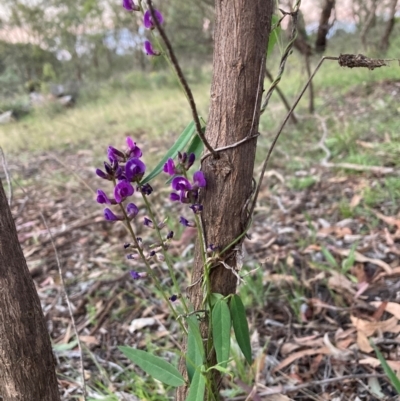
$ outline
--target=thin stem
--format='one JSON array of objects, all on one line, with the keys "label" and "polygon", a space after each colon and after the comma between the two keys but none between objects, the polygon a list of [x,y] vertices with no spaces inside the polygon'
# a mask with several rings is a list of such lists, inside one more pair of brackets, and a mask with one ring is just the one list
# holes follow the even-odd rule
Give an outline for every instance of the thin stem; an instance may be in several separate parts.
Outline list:
[{"label": "thin stem", "polygon": [[[154,214],[150,204],[147,198],[143,192],[141,192],[144,202],[151,218],[154,224],[161,246],[162,252],[165,258],[166,263],[172,280],[177,293],[180,293],[180,288],[175,275],[172,265],[170,257],[164,246],[163,239],[159,228],[156,222],[156,218]],[[186,304],[184,297],[181,297],[181,301],[184,308],[186,314],[190,312]]]},{"label": "thin stem", "polygon": [[45,226],[49,234],[51,243],[54,251],[60,279],[61,283],[64,293],[72,325],[76,339],[80,356],[80,370],[82,382],[82,387],[83,399],[86,401],[87,397],[86,384],[84,367],[82,346],[81,343],[73,314],[72,306],[67,292],[62,270],[61,264],[53,236],[49,228],[46,220],[40,211],[40,215]]},{"label": "thin stem", "polygon": [[286,124],[308,87],[310,83],[318,71],[320,67],[325,60],[332,60],[336,61],[340,58],[327,56],[322,58],[316,67],[313,73],[308,80],[294,103],[289,111],[286,116],[276,134],[270,147],[263,165],[259,180],[254,196],[250,210],[249,214],[249,218],[251,218],[255,208],[256,203],[260,190],[262,182],[269,160],[281,133]]},{"label": "thin stem", "polygon": [[127,228],[135,244],[135,246],[140,256],[146,267],[146,271],[153,280],[155,285],[158,290],[162,295],[168,306],[181,327],[181,328],[186,335],[187,331],[180,319],[178,319],[178,315],[166,293],[163,290],[161,284],[153,272],[149,263],[145,256],[133,230],[131,223],[123,205],[119,204],[120,207],[124,215]]},{"label": "thin stem", "polygon": [[297,0],[293,11],[284,15],[290,14],[293,20],[292,27],[291,37],[289,42],[286,47],[284,52],[281,58],[278,75],[273,81],[270,86],[267,92],[264,100],[261,107],[260,111],[260,115],[263,114],[266,109],[273,92],[281,80],[285,68],[286,62],[288,58],[291,53],[292,49],[297,37],[297,18],[301,3],[301,0]]},{"label": "thin stem", "polygon": [[214,150],[205,137],[202,131],[201,125],[193,95],[176,57],[170,42],[164,30],[161,26],[155,14],[154,9],[151,3],[151,0],[148,0],[147,2],[153,21],[163,40],[166,46],[169,53],[170,58],[179,80],[182,85],[187,96],[188,100],[192,113],[193,119],[195,123],[197,133],[206,147],[214,157],[214,158],[218,159],[219,157],[218,153]]}]

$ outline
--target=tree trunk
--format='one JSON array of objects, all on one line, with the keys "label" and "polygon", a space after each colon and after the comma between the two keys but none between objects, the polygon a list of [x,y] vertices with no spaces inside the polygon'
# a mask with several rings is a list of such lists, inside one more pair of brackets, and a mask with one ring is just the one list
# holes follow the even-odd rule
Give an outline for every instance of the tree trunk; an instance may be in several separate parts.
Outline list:
[{"label": "tree trunk", "polygon": [[364,50],[367,50],[367,35],[370,29],[374,24],[376,17],[377,4],[377,0],[372,0],[371,5],[371,7],[370,7],[360,34],[361,42],[363,46]]},{"label": "tree trunk", "polygon": [[389,46],[389,39],[393,29],[395,22],[396,7],[397,5],[398,0],[391,0],[390,5],[389,17],[386,23],[383,35],[382,36],[380,46],[380,50],[385,54]]},{"label": "tree trunk", "polygon": [[335,0],[325,0],[322,10],[315,44],[315,50],[318,52],[324,52],[326,48],[326,37],[330,28],[329,24],[329,20],[331,16],[332,11],[335,6]]},{"label": "tree trunk", "polygon": [[[231,145],[258,132],[260,106],[262,97],[266,51],[271,24],[274,0],[215,0],[215,20],[213,70],[210,111],[206,132],[206,137],[210,144],[215,148]],[[221,250],[243,233],[246,223],[246,203],[252,193],[252,182],[256,145],[256,139],[251,139],[238,146],[219,153],[220,158],[216,160],[211,155],[202,161],[202,169],[207,181],[207,187],[199,196],[204,209],[202,216],[207,246],[212,244]],[[234,274],[220,263],[216,263],[210,274],[212,292],[226,295],[235,293],[237,280]],[[197,284],[190,288],[189,295],[195,310],[202,309],[203,291],[201,282],[204,268],[198,248],[196,252],[192,282]],[[234,269],[240,269],[240,251],[232,248],[221,257],[225,263]],[[186,397],[187,388],[179,388],[177,397],[178,401],[183,401]]]},{"label": "tree trunk", "polygon": [[15,224],[0,179],[0,398],[4,401],[56,401],[60,400],[57,380],[55,372],[55,361],[52,352],[51,344],[38,296],[18,240]]}]

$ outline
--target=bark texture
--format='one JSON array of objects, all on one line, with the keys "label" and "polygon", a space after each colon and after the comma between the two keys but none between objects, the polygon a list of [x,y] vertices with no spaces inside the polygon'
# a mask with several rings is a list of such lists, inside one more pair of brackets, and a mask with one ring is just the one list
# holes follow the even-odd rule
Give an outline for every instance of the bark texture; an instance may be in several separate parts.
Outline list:
[{"label": "bark texture", "polygon": [[[271,24],[274,0],[215,0],[215,22],[213,68],[213,77],[211,89],[211,101],[206,133],[206,138],[214,149],[231,145],[258,132],[260,103],[262,97],[266,50]],[[214,159],[211,155],[203,160],[202,166],[207,182],[207,187],[200,195],[200,200],[204,207],[202,215],[207,245],[213,244],[221,250],[238,237],[244,230],[246,222],[246,205],[252,193],[252,182],[256,145],[256,139],[252,139],[236,147],[219,153],[220,159]],[[228,295],[236,291],[236,278],[233,273],[218,262],[211,271],[211,280],[212,292]],[[203,292],[201,282],[203,275],[203,262],[197,249],[192,281],[197,284],[190,288],[189,295],[195,309],[202,309]],[[224,256],[224,262],[234,269],[239,267],[240,254],[231,249]],[[186,398],[187,388],[178,389],[177,400],[182,401]]]},{"label": "bark texture", "polygon": [[335,6],[335,0],[325,0],[323,6],[321,13],[318,30],[315,44],[315,48],[317,52],[324,52],[326,48],[326,44],[327,42],[326,38],[330,28],[329,20],[331,16],[332,11]]},{"label": "bark texture", "polygon": [[55,369],[55,362],[52,352],[51,344],[38,296],[18,240],[15,224],[0,179],[0,398],[4,401],[56,401],[60,400]]}]

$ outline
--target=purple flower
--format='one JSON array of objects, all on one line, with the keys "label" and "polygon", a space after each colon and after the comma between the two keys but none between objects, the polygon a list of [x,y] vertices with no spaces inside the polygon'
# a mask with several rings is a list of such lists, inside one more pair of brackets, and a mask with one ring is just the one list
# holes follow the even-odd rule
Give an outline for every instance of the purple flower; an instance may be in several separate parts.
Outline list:
[{"label": "purple flower", "polygon": [[133,0],[123,0],[122,3],[123,8],[128,11],[130,12],[133,11],[140,11],[140,8],[137,4],[136,6]]},{"label": "purple flower", "polygon": [[146,170],[146,167],[144,163],[139,159],[135,157],[133,157],[126,162],[125,169],[126,179],[131,182],[139,182],[142,178]]},{"label": "purple flower", "polygon": [[123,220],[123,217],[115,215],[109,208],[105,208],[104,211],[104,216],[106,220],[110,221],[114,221]]},{"label": "purple flower", "polygon": [[147,55],[152,56],[160,56],[161,54],[160,52],[154,49],[151,43],[151,42],[146,40],[144,43],[144,50]]},{"label": "purple flower", "polygon": [[175,164],[172,158],[169,158],[167,162],[164,164],[163,171],[168,174],[172,176],[176,174],[178,174],[177,173],[176,169]]},{"label": "purple flower", "polygon": [[171,193],[169,197],[171,201],[180,201],[181,198],[180,197],[177,193]]},{"label": "purple flower", "polygon": [[185,218],[182,216],[180,216],[179,223],[187,227],[196,227],[196,224],[194,222],[190,222]]},{"label": "purple flower", "polygon": [[134,189],[130,182],[124,180],[122,181],[121,181],[115,186],[114,191],[114,196],[117,203],[121,203],[123,201],[129,196],[133,195],[134,191]]},{"label": "purple flower", "polygon": [[107,174],[111,177],[113,176],[114,172],[114,171],[110,164],[106,162],[104,162],[104,166],[106,171],[106,175]]},{"label": "purple flower", "polygon": [[124,153],[117,149],[111,146],[109,146],[107,152],[108,157],[110,161],[110,162],[121,161],[125,161],[125,157]]},{"label": "purple flower", "polygon": [[115,201],[108,198],[104,191],[100,190],[97,190],[97,196],[96,201],[101,204],[109,204],[109,205],[117,203]]},{"label": "purple flower", "polygon": [[[156,27],[155,26],[150,10],[147,10],[144,15],[144,24],[145,28],[149,29],[153,29]],[[160,24],[162,24],[164,19],[162,15],[158,10],[154,9],[154,14]]]},{"label": "purple flower", "polygon": [[189,170],[192,165],[194,164],[195,158],[196,158],[194,153],[190,153],[188,157],[188,159],[186,165],[186,170]]},{"label": "purple flower", "polygon": [[199,171],[196,171],[193,176],[194,186],[198,188],[201,187],[205,187],[206,185],[206,181],[203,172]]},{"label": "purple flower", "polygon": [[203,209],[203,205],[199,204],[194,204],[190,206],[189,206],[193,211],[196,215],[197,214],[201,213]]},{"label": "purple flower", "polygon": [[166,239],[169,240],[173,238],[174,234],[174,232],[172,231],[170,231],[167,236]]},{"label": "purple flower", "polygon": [[141,278],[142,277],[141,274],[136,271],[132,271],[134,270],[130,271],[131,277],[135,280],[137,280]]},{"label": "purple flower", "polygon": [[110,180],[112,179],[111,176],[100,169],[97,168],[96,171],[95,171],[97,175],[101,178],[106,180]]},{"label": "purple flower", "polygon": [[144,217],[144,225],[150,228],[154,228],[154,224],[152,220],[146,217]]},{"label": "purple flower", "polygon": [[170,298],[169,296],[169,300],[172,302],[175,302],[178,298],[178,296],[174,294],[174,296],[173,294]]},{"label": "purple flower", "polygon": [[126,208],[126,209],[129,219],[131,219],[131,220],[136,217],[139,211],[138,207],[133,203],[129,203]]},{"label": "purple flower", "polygon": [[188,191],[192,189],[192,187],[189,181],[184,177],[178,176],[180,177],[175,177],[172,181],[172,188],[177,191]]},{"label": "purple flower", "polygon": [[153,189],[150,184],[147,183],[145,184],[140,187],[138,187],[141,192],[146,195],[150,195],[153,191]]},{"label": "purple flower", "polygon": [[136,144],[131,137],[127,137],[126,140],[127,144],[129,149],[128,158],[134,157],[139,158],[142,156],[142,153],[140,148],[136,146]]}]

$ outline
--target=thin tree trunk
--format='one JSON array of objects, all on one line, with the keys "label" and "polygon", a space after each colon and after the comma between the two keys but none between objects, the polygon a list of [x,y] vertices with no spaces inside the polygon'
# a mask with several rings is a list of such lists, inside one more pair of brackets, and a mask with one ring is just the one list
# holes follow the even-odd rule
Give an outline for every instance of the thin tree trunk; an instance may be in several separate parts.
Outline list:
[{"label": "thin tree trunk", "polygon": [[52,352],[51,344],[38,296],[18,240],[15,224],[0,179],[0,398],[4,401],[59,401],[60,399],[55,371],[55,361]]},{"label": "thin tree trunk", "polygon": [[[274,0],[215,0],[215,20],[213,70],[210,111],[206,132],[207,139],[214,148],[231,145],[258,132],[259,116],[265,69],[265,59]],[[252,193],[252,182],[256,145],[256,139],[252,139],[236,147],[219,153],[220,158],[215,160],[211,155],[202,161],[202,168],[207,181],[207,187],[200,195],[204,210],[202,214],[206,243],[223,249],[243,233],[246,223],[246,203]],[[210,278],[212,292],[226,295],[235,293],[237,280],[234,274],[219,262],[211,270]],[[203,291],[202,282],[204,266],[197,246],[192,283],[197,283],[191,287],[189,295],[195,309],[202,309]],[[240,251],[233,247],[220,258],[233,269],[240,269]],[[185,401],[187,389],[183,387],[178,390],[177,401]]]},{"label": "thin tree trunk", "polygon": [[335,0],[325,0],[321,13],[315,46],[315,50],[318,52],[324,52],[326,48],[326,39],[328,32],[330,28],[329,21],[332,11],[335,6]]},{"label": "thin tree trunk", "polygon": [[380,50],[385,54],[389,46],[389,39],[393,29],[395,22],[395,18],[396,8],[398,1],[399,0],[391,0],[390,5],[389,17],[387,22],[386,23],[384,32],[382,36],[380,46]]},{"label": "thin tree trunk", "polygon": [[367,36],[368,32],[373,25],[375,18],[376,18],[377,0],[372,0],[370,9],[369,10],[365,21],[360,34],[361,42],[363,46],[364,50],[367,50]]}]

